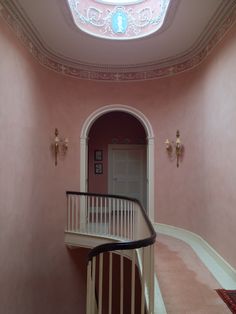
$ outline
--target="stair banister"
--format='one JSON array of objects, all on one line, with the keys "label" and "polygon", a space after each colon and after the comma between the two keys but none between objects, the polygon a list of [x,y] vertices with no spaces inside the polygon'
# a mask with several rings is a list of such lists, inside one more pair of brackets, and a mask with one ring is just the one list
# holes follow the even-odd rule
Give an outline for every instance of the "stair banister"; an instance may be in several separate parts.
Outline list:
[{"label": "stair banister", "polygon": [[[121,196],[92,193],[88,193],[69,191],[67,193],[67,212],[66,243],[69,244],[68,236],[73,238],[73,245],[80,246],[80,239],[76,244],[76,237],[85,239],[86,235],[89,239],[95,239],[102,242],[98,245],[90,245],[91,249],[88,254],[87,281],[87,314],[100,314],[107,313],[112,314],[113,308],[113,299],[114,295],[112,283],[114,274],[113,259],[119,259],[119,269],[120,273],[119,288],[120,302],[119,313],[122,314],[125,308],[125,291],[127,285],[130,286],[130,314],[136,314],[138,310],[135,303],[136,293],[136,284],[137,278],[135,270],[137,267],[141,283],[141,299],[140,314],[154,314],[154,246],[156,234],[152,225],[144,209],[138,200],[132,198]],[[104,274],[104,260],[106,254],[109,254],[109,288],[104,292],[108,293],[108,308],[105,309],[103,282]],[[124,276],[124,260],[128,258],[131,264],[130,284],[128,278]]]}]

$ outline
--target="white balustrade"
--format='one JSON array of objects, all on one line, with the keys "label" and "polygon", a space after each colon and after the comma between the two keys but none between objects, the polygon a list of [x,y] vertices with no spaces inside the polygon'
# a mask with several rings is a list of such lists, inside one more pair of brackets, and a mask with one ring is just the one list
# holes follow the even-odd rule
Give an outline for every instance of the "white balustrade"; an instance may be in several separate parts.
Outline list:
[{"label": "white balustrade", "polygon": [[[68,194],[67,207],[67,223],[66,230],[67,232],[88,234],[92,235],[107,236],[124,240],[135,240],[140,238],[140,228],[143,228],[143,218],[142,213],[137,210],[138,205],[132,201],[124,199],[100,196],[80,195]],[[141,233],[143,233],[142,229]]]},{"label": "white balustrade", "polygon": [[[130,290],[130,299],[128,302],[131,314],[140,313],[154,314],[154,243],[155,237],[153,241],[141,247],[133,249],[126,252],[126,248],[117,250],[113,248],[106,253],[102,251],[97,253],[89,259],[87,270],[87,303],[86,314],[102,314],[103,312],[112,314],[113,310],[115,294],[114,289],[114,274],[117,273],[117,260],[115,264],[115,259],[119,258],[118,266],[120,277],[120,281],[115,283],[117,289],[119,289],[119,304],[120,314],[123,314],[127,303],[125,292],[128,286]],[[104,238],[104,245],[106,242],[106,238],[114,239],[116,244],[124,242],[128,244],[153,237],[153,230],[140,207],[140,204],[134,200],[119,197],[95,195],[84,193],[67,192],[67,221],[66,232],[74,234],[85,234]],[[136,280],[140,280],[141,292],[141,308],[137,309],[136,298],[138,296]],[[130,259],[130,276],[125,275],[125,260]],[[139,270],[137,273],[136,268]]]}]

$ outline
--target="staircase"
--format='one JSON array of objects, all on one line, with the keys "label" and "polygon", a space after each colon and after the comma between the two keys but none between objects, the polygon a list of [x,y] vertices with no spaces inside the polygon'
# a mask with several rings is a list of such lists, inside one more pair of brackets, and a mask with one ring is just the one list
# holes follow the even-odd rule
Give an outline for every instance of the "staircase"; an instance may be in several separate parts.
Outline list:
[{"label": "staircase", "polygon": [[154,246],[156,234],[150,221],[145,211],[139,201],[131,198],[111,195],[106,195],[69,191],[66,192],[67,198],[67,223],[65,231],[65,243],[70,247],[86,247],[91,249],[88,255],[87,276],[87,297],[86,314],[154,314]]}]

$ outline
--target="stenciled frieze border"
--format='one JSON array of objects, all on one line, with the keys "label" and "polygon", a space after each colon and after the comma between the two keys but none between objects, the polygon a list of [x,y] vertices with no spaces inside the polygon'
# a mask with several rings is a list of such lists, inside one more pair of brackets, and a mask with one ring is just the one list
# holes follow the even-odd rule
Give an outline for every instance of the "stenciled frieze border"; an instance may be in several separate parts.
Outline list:
[{"label": "stenciled frieze border", "polygon": [[127,65],[121,66],[102,66],[97,65],[72,62],[63,58],[52,52],[43,45],[42,41],[35,35],[30,24],[28,28],[22,25],[20,17],[9,9],[4,3],[4,1],[0,1],[0,15],[15,33],[36,60],[42,65],[51,70],[74,78],[101,81],[110,81],[114,82],[151,80],[174,75],[187,71],[199,65],[210,54],[213,49],[222,39],[228,30],[232,27],[236,20],[236,3],[232,0],[230,6],[221,19],[221,23],[210,25],[210,29],[205,30],[198,42],[193,48],[183,54],[170,59],[155,63],[150,63],[131,66]]}]

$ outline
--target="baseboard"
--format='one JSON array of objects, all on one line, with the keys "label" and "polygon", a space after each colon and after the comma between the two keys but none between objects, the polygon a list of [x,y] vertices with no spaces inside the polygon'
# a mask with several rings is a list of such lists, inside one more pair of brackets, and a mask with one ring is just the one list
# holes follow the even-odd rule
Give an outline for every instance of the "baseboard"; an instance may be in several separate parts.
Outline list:
[{"label": "baseboard", "polygon": [[195,252],[208,269],[216,279],[222,287],[222,288],[232,290],[236,289],[236,271],[228,262],[224,260],[224,258],[202,238],[198,235],[194,233],[187,230],[169,225],[157,223],[153,223],[154,227],[157,233],[163,234],[174,237],[183,241],[190,245]]}]

